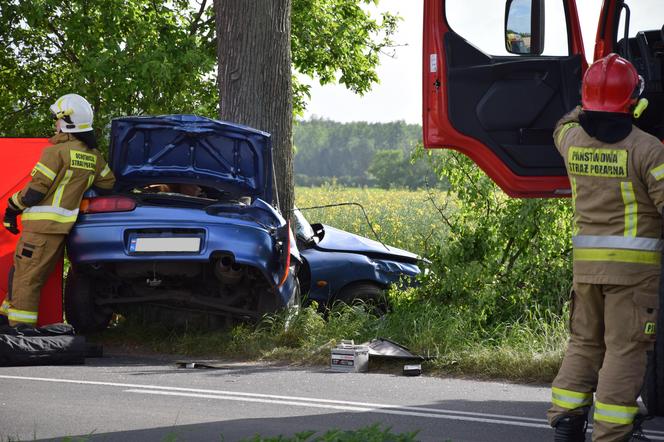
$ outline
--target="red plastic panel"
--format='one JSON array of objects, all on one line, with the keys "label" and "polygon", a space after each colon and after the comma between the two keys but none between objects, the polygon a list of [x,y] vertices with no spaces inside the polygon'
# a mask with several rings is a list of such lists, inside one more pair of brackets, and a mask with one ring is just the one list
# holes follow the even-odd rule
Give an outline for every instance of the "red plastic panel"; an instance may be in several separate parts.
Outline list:
[{"label": "red plastic panel", "polygon": [[[31,171],[40,156],[43,149],[50,144],[46,138],[0,138],[0,214],[4,214],[8,198],[15,192],[21,189],[29,180]],[[62,307],[62,285],[63,263],[59,262],[42,291],[38,320],[39,325],[61,322],[63,318]],[[13,254],[20,235],[13,235],[4,229],[0,227],[0,301],[5,298],[8,290],[8,274],[13,262]]]}]

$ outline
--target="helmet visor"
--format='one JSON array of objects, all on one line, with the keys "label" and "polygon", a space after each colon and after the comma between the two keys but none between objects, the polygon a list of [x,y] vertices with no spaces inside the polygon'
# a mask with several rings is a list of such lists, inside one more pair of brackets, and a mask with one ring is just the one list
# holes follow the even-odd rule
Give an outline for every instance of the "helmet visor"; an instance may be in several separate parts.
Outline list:
[{"label": "helmet visor", "polygon": [[640,97],[644,91],[645,87],[645,83],[643,77],[640,75],[638,75],[638,83],[635,88],[631,97],[635,99]]}]

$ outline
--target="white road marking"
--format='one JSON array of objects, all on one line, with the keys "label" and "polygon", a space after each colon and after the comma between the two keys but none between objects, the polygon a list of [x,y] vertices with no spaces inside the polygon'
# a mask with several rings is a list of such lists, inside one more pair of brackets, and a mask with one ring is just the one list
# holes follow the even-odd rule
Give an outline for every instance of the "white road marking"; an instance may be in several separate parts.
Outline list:
[{"label": "white road marking", "polygon": [[201,389],[133,384],[78,380],[50,378],[26,377],[20,376],[0,375],[0,379],[4,378],[8,379],[42,381],[47,382],[80,384],[83,385],[93,385],[140,389],[162,390],[195,393],[224,395],[270,399],[302,401],[363,407],[364,408],[396,408],[413,411],[422,412],[446,413],[472,416],[529,421],[537,423],[546,422],[542,419],[507,415],[470,412],[436,408],[414,407],[385,404],[345,401],[293,396],[274,395],[220,390]]},{"label": "white road marking", "polygon": [[[536,428],[550,428],[547,422],[543,419],[496,414],[421,407],[347,401],[294,396],[276,395],[221,390],[203,389],[122,383],[35,377],[0,375],[0,379],[46,382],[97,386],[116,387],[122,388],[126,392],[134,393],[224,400],[286,405],[359,412],[367,412],[396,415],[478,422]],[[647,435],[653,440],[664,440],[664,431],[646,431]]]},{"label": "white road marking", "polygon": [[[312,402],[308,402],[300,400],[294,401],[269,399],[207,394],[188,393],[169,391],[159,391],[144,389],[132,389],[124,391],[134,393],[160,395],[186,397],[225,400],[274,404],[300,406],[311,408],[320,408],[346,411],[363,412],[432,418],[446,419],[508,425],[536,428],[550,428],[549,424],[512,421],[456,415],[441,413],[432,413],[409,411],[399,406],[366,407],[346,405],[336,405]],[[314,402],[319,400],[312,399]],[[418,408],[416,407],[406,407],[409,408]],[[473,413],[479,415],[482,413]],[[539,422],[545,422],[540,419]]]}]

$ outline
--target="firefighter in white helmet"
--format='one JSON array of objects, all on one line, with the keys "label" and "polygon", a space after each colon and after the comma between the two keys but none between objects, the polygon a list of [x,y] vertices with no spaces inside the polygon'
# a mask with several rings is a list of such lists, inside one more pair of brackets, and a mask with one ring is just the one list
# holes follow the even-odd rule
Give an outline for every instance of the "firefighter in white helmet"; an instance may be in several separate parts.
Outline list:
[{"label": "firefighter in white helmet", "polygon": [[41,289],[56,264],[63,256],[65,239],[77,219],[80,204],[84,193],[93,186],[102,191],[112,189],[116,179],[98,150],[93,128],[93,109],[86,99],[76,94],[66,94],[49,107],[55,120],[56,134],[49,140],[53,145],[46,148],[31,173],[32,179],[23,189],[10,197],[3,221],[3,226],[13,234],[18,234],[17,217],[21,215],[23,231],[14,256],[14,267],[9,277],[9,294],[0,307],[0,313],[8,317],[10,325],[24,324],[33,325],[37,323]]}]

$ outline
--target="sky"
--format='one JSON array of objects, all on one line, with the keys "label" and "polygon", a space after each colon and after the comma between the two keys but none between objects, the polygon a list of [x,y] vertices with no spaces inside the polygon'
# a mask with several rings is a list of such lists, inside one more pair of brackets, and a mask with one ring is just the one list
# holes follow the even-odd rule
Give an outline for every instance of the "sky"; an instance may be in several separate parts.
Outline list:
[{"label": "sky", "polygon": [[[396,45],[394,57],[382,56],[378,72],[381,83],[373,86],[373,90],[361,97],[338,85],[321,86],[314,80],[302,80],[312,85],[311,97],[304,118],[318,117],[343,122],[361,121],[382,122],[401,120],[414,124],[421,124],[421,77],[423,0],[380,0],[377,11],[388,11],[399,14],[403,19],[393,39]],[[457,24],[456,30],[463,36],[469,38],[461,32],[469,32],[478,38],[473,43],[488,53],[506,55],[502,38],[504,13],[504,2],[499,0],[447,0],[449,18]],[[546,0],[545,54],[558,55],[566,53],[566,30],[557,18],[562,14],[561,0]],[[640,29],[659,29],[662,25],[662,0],[628,0],[632,13],[630,35]],[[577,0],[577,4],[587,57],[592,58],[598,16],[602,0]],[[475,11],[483,12],[479,17]]]},{"label": "sky", "polygon": [[360,121],[381,122],[404,120],[409,123],[421,124],[421,68],[423,0],[380,0],[378,11],[388,11],[399,14],[403,19],[393,40],[399,46],[394,48],[394,58],[382,55],[378,72],[381,83],[373,87],[372,91],[361,97],[350,92],[342,86],[336,85],[321,86],[316,82],[303,80],[312,86],[312,96],[305,113],[305,118],[316,116],[343,122]]}]

